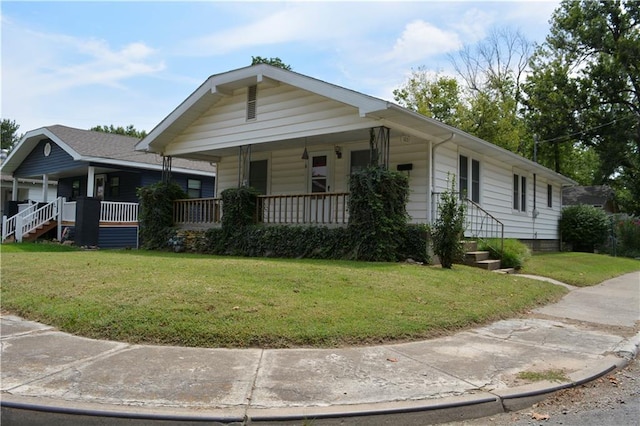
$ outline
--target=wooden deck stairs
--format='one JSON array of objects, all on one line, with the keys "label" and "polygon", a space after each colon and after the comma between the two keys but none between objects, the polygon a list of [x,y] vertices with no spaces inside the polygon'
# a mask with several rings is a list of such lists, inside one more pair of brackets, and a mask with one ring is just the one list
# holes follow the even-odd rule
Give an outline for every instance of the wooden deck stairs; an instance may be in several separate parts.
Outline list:
[{"label": "wooden deck stairs", "polygon": [[[36,228],[27,234],[23,235],[23,242],[32,242],[42,235],[48,232],[52,229],[56,228],[58,222],[54,221],[46,221],[41,225]],[[15,241],[15,238],[13,241],[9,241],[9,238],[4,242],[11,242]]]}]

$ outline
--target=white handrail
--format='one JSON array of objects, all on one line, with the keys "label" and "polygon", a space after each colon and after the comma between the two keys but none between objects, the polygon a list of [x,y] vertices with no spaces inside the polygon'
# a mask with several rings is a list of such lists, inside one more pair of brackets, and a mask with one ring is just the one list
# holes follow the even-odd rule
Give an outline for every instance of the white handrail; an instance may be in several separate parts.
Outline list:
[{"label": "white handrail", "polygon": [[57,217],[60,204],[62,201],[61,197],[49,203],[22,217],[17,215],[15,235],[16,235],[16,241],[21,242],[23,238],[23,236],[27,234],[41,226],[45,223],[54,219]]},{"label": "white handrail", "polygon": [[2,231],[2,242],[3,242],[12,235],[15,235],[18,217],[24,218],[25,216],[29,215],[34,212],[37,208],[37,203],[33,203],[28,205],[12,217],[8,218],[5,216],[3,216]]}]

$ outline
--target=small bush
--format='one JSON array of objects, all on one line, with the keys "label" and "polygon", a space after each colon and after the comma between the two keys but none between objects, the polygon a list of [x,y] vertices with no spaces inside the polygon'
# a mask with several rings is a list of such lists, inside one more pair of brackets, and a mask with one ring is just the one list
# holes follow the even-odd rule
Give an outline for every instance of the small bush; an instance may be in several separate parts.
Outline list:
[{"label": "small bush", "polygon": [[427,264],[431,262],[428,252],[429,226],[425,224],[408,224],[405,228],[403,238],[403,242],[398,249],[397,256],[397,261],[403,261],[408,259]]},{"label": "small bush", "polygon": [[563,242],[571,244],[573,251],[588,252],[593,252],[596,246],[603,244],[607,238],[609,227],[609,221],[605,212],[601,209],[587,205],[576,205],[563,208],[559,224],[560,231]]},{"label": "small bush", "polygon": [[458,203],[457,196],[455,192],[455,182],[451,180],[450,189],[442,193],[438,209],[439,214],[434,226],[432,238],[433,240],[433,251],[439,257],[442,267],[452,269],[453,263],[459,262],[463,259],[464,253],[463,245],[465,208],[464,204]]},{"label": "small bush", "polygon": [[[527,260],[531,257],[531,253],[528,247],[523,243],[516,239],[504,239],[504,244],[501,244],[500,239],[485,239],[478,242],[478,249],[484,251],[489,251],[493,259],[501,259],[501,267],[506,268],[513,268],[518,270],[522,268]],[[501,250],[501,245],[503,246]]]}]

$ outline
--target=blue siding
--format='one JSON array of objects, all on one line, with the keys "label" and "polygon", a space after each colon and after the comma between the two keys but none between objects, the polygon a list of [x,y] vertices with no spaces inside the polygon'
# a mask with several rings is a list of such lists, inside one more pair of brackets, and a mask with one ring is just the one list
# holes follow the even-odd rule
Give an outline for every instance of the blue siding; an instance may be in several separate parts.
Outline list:
[{"label": "blue siding", "polygon": [[[137,193],[136,194],[137,188],[141,186],[141,178],[144,173],[136,172],[120,171],[107,174],[107,186],[104,201],[131,202],[138,202]],[[116,193],[112,185],[114,176],[119,179],[119,185]]]},{"label": "blue siding", "polygon": [[[38,176],[44,174],[54,173],[78,167],[80,164],[72,159],[72,157],[55,143],[48,139],[42,139],[14,172],[14,177],[27,177]],[[51,144],[51,151],[48,157],[44,157],[44,147],[47,142]]]},{"label": "blue siding", "polygon": [[137,227],[101,227],[99,229],[99,233],[98,246],[101,248],[137,248],[138,244],[138,231]]},{"label": "blue siding", "polygon": [[[214,197],[215,185],[215,177],[205,176],[198,175],[196,171],[194,174],[172,173],[171,176],[172,181],[176,183],[187,193],[187,189],[188,179],[195,179],[201,181],[201,198]],[[144,173],[142,180],[142,185],[145,186],[159,182],[162,178],[161,172],[151,172],[149,171]]]}]

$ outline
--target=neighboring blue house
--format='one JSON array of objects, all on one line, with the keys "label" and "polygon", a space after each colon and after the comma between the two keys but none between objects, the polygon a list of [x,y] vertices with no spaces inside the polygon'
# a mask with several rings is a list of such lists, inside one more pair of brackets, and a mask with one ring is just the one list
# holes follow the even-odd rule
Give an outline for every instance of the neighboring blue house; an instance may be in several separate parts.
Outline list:
[{"label": "neighboring blue house", "polygon": [[[203,198],[215,196],[215,167],[207,162],[167,158],[156,154],[139,152],[134,149],[139,140],[131,137],[54,125],[30,131],[25,134],[0,167],[1,174],[13,176],[13,183],[21,179],[36,179],[43,182],[43,188],[47,187],[50,181],[57,181],[57,198],[53,201],[44,189],[37,203],[18,199],[18,188],[13,188],[9,191],[11,198],[4,207],[2,241],[14,239],[20,241],[30,236],[35,237],[57,226],[59,238],[66,227],[65,235],[70,231],[74,238],[83,242],[91,239],[83,238],[75,220],[86,222],[90,216],[96,216],[98,212],[83,214],[99,209],[99,219],[88,221],[99,223],[99,237],[96,245],[103,247],[138,247],[137,202],[136,189],[169,178],[180,185],[188,194],[189,198]],[[17,225],[21,223],[23,232],[17,230]]]}]

